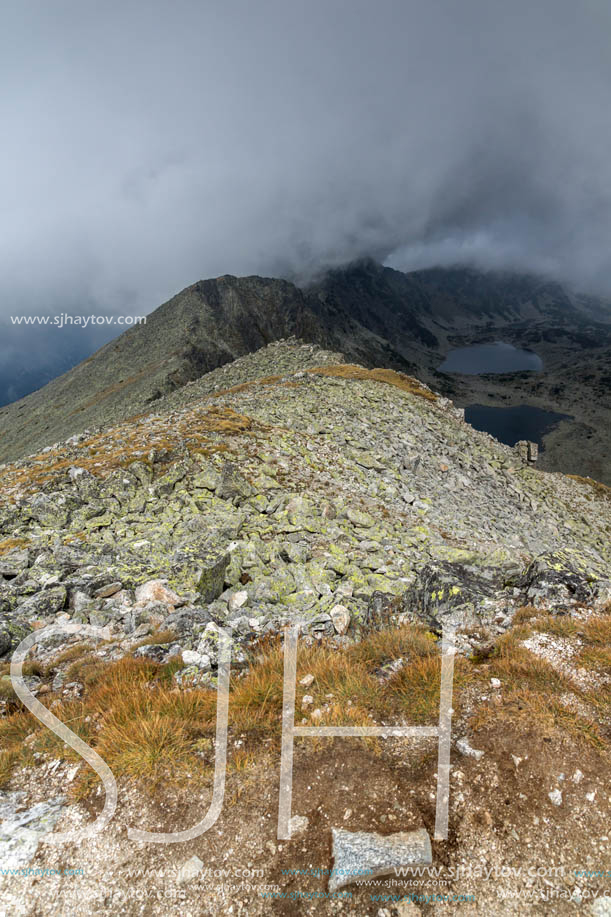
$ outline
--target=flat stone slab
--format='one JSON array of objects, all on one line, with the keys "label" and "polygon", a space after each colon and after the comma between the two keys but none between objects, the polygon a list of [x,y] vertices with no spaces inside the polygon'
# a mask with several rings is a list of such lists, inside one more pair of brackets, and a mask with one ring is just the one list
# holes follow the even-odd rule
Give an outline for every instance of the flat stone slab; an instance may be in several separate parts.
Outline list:
[{"label": "flat stone slab", "polygon": [[393,873],[395,869],[415,865],[428,865],[432,863],[432,853],[430,839],[427,831],[423,829],[384,836],[376,833],[358,832],[351,832],[344,829],[332,828],[332,842],[334,862],[333,868],[329,881],[329,892],[333,892],[360,879],[373,878]]},{"label": "flat stone slab", "polygon": [[28,809],[21,809],[20,804],[23,797],[23,793],[14,793],[10,794],[0,793],[0,864],[7,869],[15,869],[28,864],[33,858],[43,835],[52,831],[65,809],[65,798],[60,796],[45,802],[38,803]]}]

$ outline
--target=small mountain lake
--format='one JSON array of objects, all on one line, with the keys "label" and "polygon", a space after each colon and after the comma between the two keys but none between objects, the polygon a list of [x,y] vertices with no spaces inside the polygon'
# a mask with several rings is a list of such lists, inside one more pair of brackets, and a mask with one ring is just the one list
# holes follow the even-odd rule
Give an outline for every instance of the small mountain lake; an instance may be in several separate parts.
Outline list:
[{"label": "small mountain lake", "polygon": [[521,440],[527,440],[535,442],[541,446],[543,437],[557,424],[563,420],[572,419],[571,415],[562,414],[526,405],[521,405],[503,408],[475,404],[465,407],[465,421],[477,430],[489,433],[502,443],[512,446]]},{"label": "small mountain lake", "polygon": [[543,363],[540,357],[532,351],[523,350],[503,342],[498,341],[493,343],[472,345],[451,350],[438,370],[447,373],[475,374],[494,373],[508,373],[528,370],[538,372],[542,371]]}]

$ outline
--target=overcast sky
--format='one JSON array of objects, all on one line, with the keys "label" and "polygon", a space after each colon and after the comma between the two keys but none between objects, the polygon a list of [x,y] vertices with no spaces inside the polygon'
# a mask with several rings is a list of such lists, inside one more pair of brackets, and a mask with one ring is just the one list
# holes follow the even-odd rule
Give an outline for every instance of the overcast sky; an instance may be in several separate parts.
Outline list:
[{"label": "overcast sky", "polygon": [[40,0],[6,0],[0,13],[0,315],[58,312],[144,314],[194,280],[229,272],[303,276],[367,253],[402,269],[458,262],[548,271],[587,289],[611,293],[611,6],[607,0],[252,0]]}]

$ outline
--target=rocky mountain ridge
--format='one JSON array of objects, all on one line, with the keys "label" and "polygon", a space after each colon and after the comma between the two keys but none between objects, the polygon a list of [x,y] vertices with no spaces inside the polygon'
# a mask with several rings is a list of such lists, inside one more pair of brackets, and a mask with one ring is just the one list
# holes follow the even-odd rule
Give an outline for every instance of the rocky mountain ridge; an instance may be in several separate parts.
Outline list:
[{"label": "rocky mountain ridge", "polygon": [[[218,367],[278,339],[294,335],[368,367],[385,367],[406,371],[464,405],[471,399],[487,397],[500,404],[522,399],[576,417],[574,424],[563,423],[560,444],[551,450],[549,467],[586,473],[605,481],[608,475],[606,446],[610,415],[607,375],[611,364],[611,326],[599,320],[604,308],[567,292],[561,285],[538,278],[479,272],[465,269],[420,271],[404,274],[368,260],[326,273],[318,282],[302,290],[285,280],[226,276],[193,284],[150,314],[146,324],[131,328],[70,371],[34,393],[0,410],[0,459],[11,460],[94,426],[118,421],[154,407],[157,401]],[[501,389],[484,379],[446,376],[436,369],[453,345],[500,336],[508,342],[537,349],[546,364],[546,374],[516,374],[503,378]],[[569,379],[566,373],[567,358],[574,364]]]}]

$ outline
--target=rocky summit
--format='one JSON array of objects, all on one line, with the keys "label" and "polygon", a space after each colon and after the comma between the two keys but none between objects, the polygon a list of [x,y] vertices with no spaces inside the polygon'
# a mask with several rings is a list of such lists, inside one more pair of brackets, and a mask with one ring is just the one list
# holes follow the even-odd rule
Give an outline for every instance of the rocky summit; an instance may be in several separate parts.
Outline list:
[{"label": "rocky summit", "polygon": [[[130,888],[179,897],[152,903],[150,914],[223,912],[237,901],[239,914],[283,913],[279,899],[301,895],[298,913],[337,914],[341,888],[344,914],[431,914],[424,885],[414,900],[414,879],[397,889],[393,868],[417,863],[451,870],[443,913],[517,913],[504,904],[521,884],[499,871],[494,884],[466,869],[482,861],[501,871],[506,861],[537,869],[542,862],[593,870],[608,859],[608,762],[610,729],[611,491],[593,480],[538,470],[527,442],[512,449],[465,424],[463,410],[418,380],[394,369],[361,367],[335,352],[290,337],[243,356],[157,399],[153,409],[81,432],[0,468],[0,781],[3,791],[0,854],[11,864],[85,864],[82,882],[61,885],[62,913],[107,913],[121,901],[122,913],[141,913]],[[296,742],[291,840],[280,843],[276,833],[284,628],[297,623],[300,635],[296,710],[304,725],[435,724],[439,716],[439,650],[443,633],[456,633],[449,839],[434,841],[437,740],[368,738],[316,739],[307,752]],[[120,813],[98,840],[80,843],[77,831],[102,805],[87,767],[23,709],[13,691],[8,662],[21,641],[40,630],[41,636],[23,667],[25,687],[108,760],[119,783]],[[233,629],[229,766],[225,807],[217,827],[195,840],[159,850],[127,839],[132,826],[180,831],[204,815],[215,764],[214,739],[220,627]],[[257,878],[253,885],[222,885],[207,870],[220,867],[238,850]],[[569,914],[586,899],[586,883],[568,871],[565,897],[551,913]],[[31,886],[29,903],[43,912],[57,905],[50,882]],[[3,900],[11,913],[20,913],[20,879],[0,877]],[[355,872],[370,867],[370,883],[332,876],[333,856]],[[58,820],[69,847],[42,846]],[[544,875],[536,872],[529,888],[546,892]],[[15,839],[13,826],[30,832]]]}]

